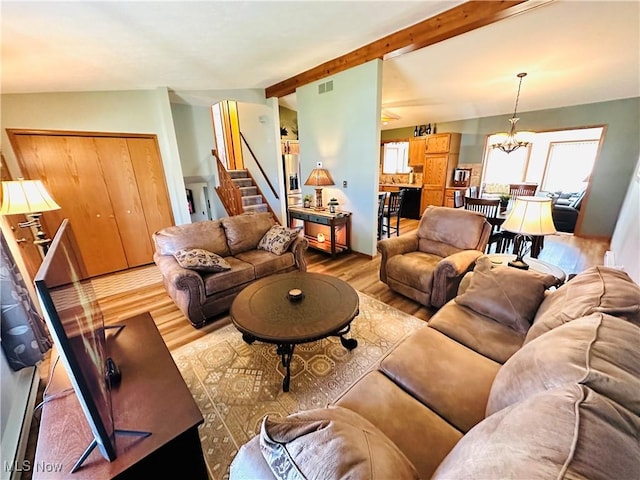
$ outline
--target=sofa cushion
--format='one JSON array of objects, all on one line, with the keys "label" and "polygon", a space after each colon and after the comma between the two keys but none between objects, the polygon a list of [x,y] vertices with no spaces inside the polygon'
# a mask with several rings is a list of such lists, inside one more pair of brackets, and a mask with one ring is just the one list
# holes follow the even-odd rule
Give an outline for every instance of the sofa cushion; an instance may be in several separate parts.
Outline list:
[{"label": "sofa cushion", "polygon": [[236,258],[254,266],[254,274],[257,279],[268,275],[293,269],[295,266],[295,258],[292,252],[287,252],[282,255],[278,255],[262,250],[249,250],[249,251],[237,254]]},{"label": "sofa cushion", "polygon": [[422,479],[430,478],[438,466],[455,445],[462,437],[462,433],[430,409],[406,392],[380,371],[372,371],[357,382],[337,400],[336,404],[354,411],[374,424],[403,452],[414,466]]},{"label": "sofa cushion", "polygon": [[284,227],[280,225],[273,225],[264,235],[258,244],[257,248],[278,255],[284,254],[298,235],[298,230]]},{"label": "sofa cushion", "polygon": [[381,363],[379,369],[403,389],[460,430],[466,432],[484,418],[486,406],[493,381],[501,365],[475,352],[446,336],[433,328],[427,327],[414,333],[400,343]]},{"label": "sofa cushion", "polygon": [[194,270],[208,272],[219,272],[231,269],[231,266],[223,258],[216,254],[203,249],[194,248],[192,249],[181,249],[174,253],[174,257],[181,267]]},{"label": "sofa cushion", "polygon": [[429,321],[429,326],[443,333],[454,340],[483,355],[499,363],[503,363],[521,347],[526,335],[497,322],[491,318],[480,314],[466,307],[457,304],[456,300],[451,300],[440,309]]},{"label": "sofa cushion", "polygon": [[397,281],[416,289],[420,291],[429,292],[431,291],[433,280],[433,272],[442,258],[436,255],[419,251],[415,251],[401,255],[393,255],[387,262],[387,276]]},{"label": "sofa cushion", "polygon": [[546,289],[556,283],[555,277],[548,275],[542,275],[536,272],[509,267],[499,266],[493,267],[488,256],[481,256],[477,260],[469,286],[463,294],[456,297],[455,301],[459,304],[467,307],[515,330],[520,333],[525,334],[528,330],[539,306],[544,298],[544,294]]},{"label": "sofa cushion", "polygon": [[234,257],[227,257],[226,259],[231,267],[231,269],[217,273],[211,273],[203,275],[206,296],[210,296],[255,280],[255,270],[253,266]]},{"label": "sofa cushion", "polygon": [[225,232],[220,221],[215,220],[213,221],[205,221],[169,227],[162,229],[154,233],[153,237],[157,252],[161,255],[173,255],[179,250],[187,248],[200,248],[224,257],[231,255],[227,243]]},{"label": "sofa cushion", "polygon": [[640,428],[640,418],[621,406],[583,385],[568,384],[563,387],[538,394],[495,413],[469,431],[450,453],[435,473],[433,479],[481,479],[506,478],[547,479],[554,478],[625,479],[640,478],[640,445],[636,435]]},{"label": "sofa cushion", "polygon": [[581,383],[640,415],[640,328],[619,318],[600,313],[596,313],[555,328],[527,344],[510,358],[499,371],[493,384],[487,408],[487,416],[507,406],[525,399],[539,392],[555,388],[567,383]]},{"label": "sofa cushion", "polygon": [[267,231],[276,223],[271,212],[262,212],[260,213],[247,213],[230,217],[225,217],[220,220],[225,232],[228,246],[232,255],[257,248],[258,244]]},{"label": "sofa cushion", "polygon": [[535,317],[533,325],[526,336],[525,343],[562,324],[595,312],[607,313],[634,323],[640,327],[640,287],[631,280],[628,274],[619,270],[600,266],[594,266],[579,274],[556,291],[549,294],[541,304]]},{"label": "sofa cushion", "polygon": [[260,444],[261,450],[274,475],[280,479],[307,478],[361,478],[385,480],[390,478],[407,479],[418,479],[418,474],[403,453],[374,425],[351,410],[335,406],[327,408],[306,411],[281,418],[267,416],[263,419],[260,435]]}]

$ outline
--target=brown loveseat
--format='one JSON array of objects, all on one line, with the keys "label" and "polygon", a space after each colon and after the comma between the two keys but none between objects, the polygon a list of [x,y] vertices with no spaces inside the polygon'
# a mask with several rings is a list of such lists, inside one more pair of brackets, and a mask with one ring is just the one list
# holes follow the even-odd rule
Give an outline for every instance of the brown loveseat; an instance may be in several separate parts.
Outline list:
[{"label": "brown loveseat", "polygon": [[[240,215],[212,221],[205,221],[165,228],[155,233],[153,237],[155,247],[154,260],[160,269],[167,292],[194,327],[200,328],[212,317],[229,309],[236,295],[246,286],[255,280],[276,273],[282,273],[295,270],[306,271],[305,252],[309,243],[301,236],[296,237],[286,251],[279,255],[256,247],[264,236],[277,223],[272,214],[267,212]],[[230,269],[219,272],[204,272],[192,269],[182,268],[174,256],[180,249],[203,249],[218,255],[227,262]]]},{"label": "brown loveseat", "polygon": [[231,467],[231,478],[293,478],[297,469],[308,475],[320,467],[329,479],[352,474],[351,478],[526,479],[570,478],[613,479],[640,478],[640,289],[625,273],[602,267],[589,268],[555,291],[544,291],[553,279],[507,267],[492,268],[487,257],[481,257],[466,290],[439,310],[425,327],[407,337],[372,370],[339,398],[334,406],[295,414],[286,418],[266,417],[261,433],[240,449]]}]

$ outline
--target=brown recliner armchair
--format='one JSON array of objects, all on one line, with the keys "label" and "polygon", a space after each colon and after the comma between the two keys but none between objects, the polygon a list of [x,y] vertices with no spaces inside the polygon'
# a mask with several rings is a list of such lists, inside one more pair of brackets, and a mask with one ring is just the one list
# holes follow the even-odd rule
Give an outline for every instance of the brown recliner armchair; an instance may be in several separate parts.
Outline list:
[{"label": "brown recliner armchair", "polygon": [[391,289],[424,305],[439,308],[455,296],[462,277],[475,266],[475,261],[485,250],[492,227],[481,213],[466,210],[443,207],[429,206],[424,212],[416,232],[378,241],[377,248],[382,255],[380,270],[380,280],[388,285]]}]

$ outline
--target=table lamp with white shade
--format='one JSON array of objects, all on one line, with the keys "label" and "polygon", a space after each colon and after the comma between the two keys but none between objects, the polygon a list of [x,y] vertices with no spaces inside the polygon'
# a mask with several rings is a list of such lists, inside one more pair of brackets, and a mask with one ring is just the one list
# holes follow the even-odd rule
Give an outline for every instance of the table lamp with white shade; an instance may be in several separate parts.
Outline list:
[{"label": "table lamp with white shade", "polygon": [[508,263],[510,266],[527,270],[529,266],[523,259],[526,252],[525,244],[527,240],[532,240],[532,237],[548,235],[556,233],[552,215],[552,202],[550,198],[546,197],[523,196],[517,197],[505,221],[502,226],[502,229],[516,234],[514,243],[517,247],[516,259]]},{"label": "table lamp with white shade", "polygon": [[50,195],[43,184],[41,180],[25,180],[21,178],[16,181],[2,181],[2,204],[0,207],[0,215],[7,215],[24,214],[31,218],[31,220],[17,224],[21,228],[25,228],[32,227],[36,230],[34,243],[43,249],[44,254],[46,254],[51,241],[43,230],[40,220],[43,211],[48,211],[57,210],[61,208]]}]

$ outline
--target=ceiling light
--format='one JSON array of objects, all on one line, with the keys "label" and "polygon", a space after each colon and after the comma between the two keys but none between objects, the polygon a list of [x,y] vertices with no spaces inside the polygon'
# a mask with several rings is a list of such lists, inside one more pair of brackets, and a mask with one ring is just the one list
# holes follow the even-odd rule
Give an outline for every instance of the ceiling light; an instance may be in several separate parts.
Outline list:
[{"label": "ceiling light", "polygon": [[494,134],[489,137],[489,143],[492,148],[497,148],[508,154],[521,147],[525,147],[531,143],[535,134],[534,132],[527,131],[515,132],[516,123],[520,119],[516,116],[522,80],[528,73],[518,73],[519,83],[513,116],[509,119],[510,125],[509,133],[503,132]]},{"label": "ceiling light", "polygon": [[382,111],[381,114],[381,121],[383,125],[387,125],[389,122],[394,121],[399,119],[400,117],[394,114],[388,112]]}]

